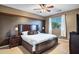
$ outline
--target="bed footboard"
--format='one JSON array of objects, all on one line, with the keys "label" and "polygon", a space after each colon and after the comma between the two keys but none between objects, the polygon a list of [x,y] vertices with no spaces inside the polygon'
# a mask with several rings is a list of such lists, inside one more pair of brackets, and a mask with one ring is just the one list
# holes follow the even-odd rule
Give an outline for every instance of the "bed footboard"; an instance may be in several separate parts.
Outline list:
[{"label": "bed footboard", "polygon": [[54,38],[53,40],[49,40],[36,45],[36,51],[35,52],[36,54],[41,53],[57,45],[58,43],[58,38]]},{"label": "bed footboard", "polygon": [[30,53],[34,53],[32,51],[32,45],[31,45],[25,41],[23,39],[22,41],[22,46],[27,49]]}]

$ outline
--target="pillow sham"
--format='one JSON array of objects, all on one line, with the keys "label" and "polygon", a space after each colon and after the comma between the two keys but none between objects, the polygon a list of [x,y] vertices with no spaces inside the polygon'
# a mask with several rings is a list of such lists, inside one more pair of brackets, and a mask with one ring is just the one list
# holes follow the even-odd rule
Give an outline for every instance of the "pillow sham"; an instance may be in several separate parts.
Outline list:
[{"label": "pillow sham", "polygon": [[36,31],[30,31],[29,30],[28,35],[32,35],[37,34],[39,33]]},{"label": "pillow sham", "polygon": [[28,35],[28,31],[24,31],[23,30],[22,35]]},{"label": "pillow sham", "polygon": [[29,31],[28,34],[29,35],[34,35],[33,31]]},{"label": "pillow sham", "polygon": [[38,32],[36,31],[34,31],[34,34],[38,34]]}]

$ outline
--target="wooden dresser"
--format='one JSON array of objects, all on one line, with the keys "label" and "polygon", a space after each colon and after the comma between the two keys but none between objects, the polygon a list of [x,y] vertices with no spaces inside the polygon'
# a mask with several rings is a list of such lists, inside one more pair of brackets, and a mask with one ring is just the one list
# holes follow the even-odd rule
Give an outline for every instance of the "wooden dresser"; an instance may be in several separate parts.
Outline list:
[{"label": "wooden dresser", "polygon": [[70,33],[70,37],[69,44],[70,54],[79,54],[79,33],[73,32]]},{"label": "wooden dresser", "polygon": [[15,36],[15,35],[11,37],[10,36],[9,45],[10,48],[21,45],[21,41],[22,43],[21,38],[20,36]]}]

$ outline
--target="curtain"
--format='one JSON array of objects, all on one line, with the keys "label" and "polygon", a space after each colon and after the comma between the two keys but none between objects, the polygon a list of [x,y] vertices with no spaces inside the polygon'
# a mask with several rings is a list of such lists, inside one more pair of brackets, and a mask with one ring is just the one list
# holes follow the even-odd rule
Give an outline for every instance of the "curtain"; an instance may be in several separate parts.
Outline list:
[{"label": "curtain", "polygon": [[66,24],[65,15],[62,15],[61,18],[61,36],[66,37]]},{"label": "curtain", "polygon": [[48,30],[49,34],[52,34],[52,21],[51,23],[52,19],[50,17],[49,20],[49,26]]}]

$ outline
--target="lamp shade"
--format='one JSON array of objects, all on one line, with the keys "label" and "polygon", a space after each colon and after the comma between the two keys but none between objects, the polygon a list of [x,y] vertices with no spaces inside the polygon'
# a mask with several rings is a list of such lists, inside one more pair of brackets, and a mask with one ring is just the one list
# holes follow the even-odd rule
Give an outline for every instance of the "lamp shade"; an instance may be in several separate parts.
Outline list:
[{"label": "lamp shade", "polygon": [[44,29],[44,27],[41,28]]},{"label": "lamp shade", "polygon": [[15,27],[15,31],[18,31],[18,27]]}]

